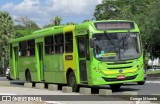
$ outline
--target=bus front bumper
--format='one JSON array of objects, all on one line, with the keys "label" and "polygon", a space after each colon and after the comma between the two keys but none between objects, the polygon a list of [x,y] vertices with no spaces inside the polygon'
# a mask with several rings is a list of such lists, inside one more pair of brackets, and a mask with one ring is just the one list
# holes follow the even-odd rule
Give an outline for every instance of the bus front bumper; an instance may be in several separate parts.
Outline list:
[{"label": "bus front bumper", "polygon": [[137,82],[144,81],[145,77],[144,79],[144,73],[141,69],[139,72],[135,73],[130,73],[126,74],[124,79],[117,79],[117,76],[119,75],[105,76],[101,76],[99,75],[98,77],[94,78],[93,83],[92,81],[92,85],[105,85],[109,84],[107,85],[112,84],[126,83],[131,82]]}]

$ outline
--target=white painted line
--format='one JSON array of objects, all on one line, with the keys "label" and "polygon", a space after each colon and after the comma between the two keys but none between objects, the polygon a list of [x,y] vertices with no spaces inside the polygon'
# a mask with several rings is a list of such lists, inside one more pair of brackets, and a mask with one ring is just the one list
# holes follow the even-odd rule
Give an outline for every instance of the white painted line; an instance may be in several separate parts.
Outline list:
[{"label": "white painted line", "polygon": [[45,101],[46,104],[66,104],[64,103],[53,101]]},{"label": "white painted line", "polygon": [[1,78],[7,78],[5,77],[0,77]]},{"label": "white painted line", "polygon": [[160,81],[146,81],[146,83],[160,83]]},{"label": "white painted line", "polygon": [[0,95],[16,95],[18,94],[8,93],[0,93]]}]

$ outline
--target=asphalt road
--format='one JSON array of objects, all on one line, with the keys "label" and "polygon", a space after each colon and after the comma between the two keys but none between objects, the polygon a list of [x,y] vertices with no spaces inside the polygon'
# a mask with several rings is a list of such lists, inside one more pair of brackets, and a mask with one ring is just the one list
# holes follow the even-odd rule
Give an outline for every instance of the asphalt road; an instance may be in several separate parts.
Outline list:
[{"label": "asphalt road", "polygon": [[[125,91],[135,91],[139,94],[137,95],[147,95],[156,94],[160,94],[160,80],[158,79],[149,79],[149,81],[147,80],[145,84],[146,85],[139,85],[136,83],[131,83],[123,84],[119,90],[114,92],[111,92],[115,95],[120,95]],[[96,87],[98,86],[94,87],[90,87],[92,88],[92,94],[98,94],[99,89],[102,88],[106,89],[110,89],[110,88],[107,84],[106,86],[102,86]],[[11,86],[22,87],[23,87],[24,83],[24,81],[11,80],[10,83],[11,81]],[[2,77],[1,76],[0,81],[7,81],[9,80],[4,77]],[[62,86],[61,87],[60,85],[59,90],[61,90]]]},{"label": "asphalt road", "polygon": [[[61,86],[58,91],[50,91],[46,89],[27,88],[25,88],[23,87],[24,83],[24,81],[11,80],[11,85],[10,87],[6,87],[0,86],[0,95],[80,95],[79,94],[78,92],[68,93],[63,93],[61,90]],[[134,91],[138,92],[138,95],[147,95],[156,94],[160,94],[159,88],[160,84],[160,81],[158,80],[153,80],[155,81],[149,80],[151,81],[146,81],[148,82],[144,85],[137,85],[137,83],[130,83],[122,85],[121,89],[119,91],[113,92],[113,95],[123,95],[121,94],[125,91]],[[93,101],[83,101],[83,104],[115,104],[119,103],[128,104],[145,104],[156,103],[160,103],[160,102],[141,101],[123,101],[119,100],[113,101],[97,101],[94,99],[101,99],[100,95],[99,97],[93,98]],[[78,101],[58,101],[54,100],[56,101],[50,101],[36,102],[23,102],[23,104],[76,104],[82,104],[82,102]],[[110,87],[108,86],[103,86],[99,87],[92,87],[92,94],[94,95],[98,94],[99,89],[101,88],[110,89]],[[18,104],[22,104],[22,102],[0,102],[0,104]],[[4,77],[0,77],[0,81],[9,81]],[[51,96],[53,97],[55,96]]]}]

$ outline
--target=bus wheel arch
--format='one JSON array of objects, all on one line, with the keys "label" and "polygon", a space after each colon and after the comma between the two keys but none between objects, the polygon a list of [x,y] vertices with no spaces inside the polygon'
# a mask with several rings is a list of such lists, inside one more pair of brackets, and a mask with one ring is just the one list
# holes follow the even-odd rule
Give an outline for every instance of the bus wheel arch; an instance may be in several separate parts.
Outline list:
[{"label": "bus wheel arch", "polygon": [[25,73],[25,77],[27,82],[31,82],[32,81],[31,78],[31,74],[29,70],[30,69],[26,69]]},{"label": "bus wheel arch", "polygon": [[67,71],[66,75],[67,81],[68,86],[72,87],[72,90],[73,92],[78,91],[79,88],[76,82],[76,79],[74,71],[73,71],[70,67]]}]

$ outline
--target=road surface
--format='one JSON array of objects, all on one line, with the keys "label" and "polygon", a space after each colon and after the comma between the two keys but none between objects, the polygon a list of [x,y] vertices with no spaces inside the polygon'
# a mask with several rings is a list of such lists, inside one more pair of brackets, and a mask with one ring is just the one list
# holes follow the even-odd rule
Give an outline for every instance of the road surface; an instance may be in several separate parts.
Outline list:
[{"label": "road surface", "polygon": [[[68,93],[64,93],[61,91],[61,87],[58,91],[49,91],[46,87],[46,89],[26,88],[25,89],[23,85],[24,83],[23,81],[19,81],[13,80],[9,82],[11,82],[11,86],[9,87],[0,86],[0,95],[79,95],[79,93],[78,92]],[[158,94],[160,95],[159,87],[160,85],[160,81],[158,80],[154,81],[150,80],[151,81],[146,81],[148,82],[144,85],[137,85],[137,83],[130,83],[122,85],[121,89],[119,91],[113,92],[113,95],[123,95],[121,94],[125,91],[134,91],[138,92],[138,95],[145,95]],[[38,104],[76,104],[82,104],[82,102],[76,101],[54,101],[48,102],[44,101],[42,102],[37,103],[33,102],[25,103],[23,102],[23,104],[31,104],[29,103]],[[96,99],[93,99],[93,101],[87,101],[83,101],[84,104],[117,104],[117,101],[94,101]],[[118,101],[119,103],[128,104],[134,104],[132,103],[139,104],[147,104],[152,103],[149,101],[144,101],[142,102],[138,101],[134,102],[130,101]],[[92,93],[93,95],[97,95],[100,88],[110,89],[110,87],[108,86],[104,86],[102,87],[92,87]],[[0,80],[1,81],[8,81],[5,77],[1,77]],[[0,102],[0,104],[9,104],[13,102],[11,102]],[[22,102],[15,102],[18,104],[18,103],[21,104]]]}]

